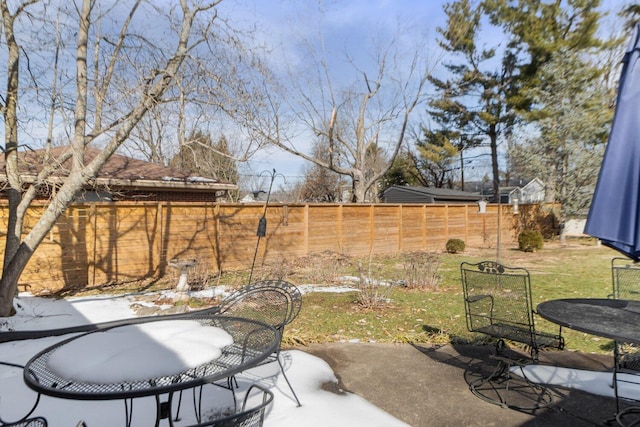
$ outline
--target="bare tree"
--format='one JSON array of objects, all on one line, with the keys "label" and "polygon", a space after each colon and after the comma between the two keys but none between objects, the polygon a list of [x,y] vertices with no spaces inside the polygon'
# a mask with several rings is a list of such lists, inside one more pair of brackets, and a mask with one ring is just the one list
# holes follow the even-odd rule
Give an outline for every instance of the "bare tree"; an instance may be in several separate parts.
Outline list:
[{"label": "bare tree", "polygon": [[[356,59],[347,55],[346,60],[348,71],[335,69],[339,59],[334,56],[330,62],[321,48],[317,50],[307,42],[302,69],[289,69],[280,88],[271,91],[272,97],[268,105],[269,111],[262,116],[262,120],[252,124],[255,136],[265,144],[273,145],[351,180],[353,202],[365,202],[368,191],[377,189],[375,185],[390,167],[404,140],[412,114],[423,101],[427,77],[425,44],[407,55],[397,41],[393,40],[385,46],[376,48],[372,58]],[[320,157],[311,150],[312,141],[321,141],[324,152]],[[351,82],[346,76],[350,74],[355,77]]]},{"label": "bare tree", "polygon": [[[214,142],[211,136],[198,131],[190,135],[188,139],[191,142],[180,145],[180,151],[170,160],[170,167],[197,174],[206,177],[214,178],[227,183],[237,183],[239,177],[237,166],[229,149],[228,141],[224,135],[219,138],[217,142]],[[228,197],[232,200],[238,200],[238,195],[237,191],[230,191]]]},{"label": "bare tree", "polygon": [[[176,81],[166,96],[170,101],[158,106],[146,116],[124,145],[134,156],[144,156],[150,161],[168,165],[179,153],[183,153],[190,147],[199,146],[200,152],[207,158],[219,158],[221,162],[243,163],[250,159],[262,146],[260,138],[255,138],[251,133],[252,126],[246,125],[255,121],[256,112],[263,110],[267,100],[263,93],[265,83],[271,79],[270,71],[263,65],[264,49],[254,43],[252,32],[240,32],[228,27],[211,35],[191,55],[176,77]],[[225,135],[226,144],[221,150],[216,149],[216,144],[201,144],[196,135]]]},{"label": "bare tree", "polygon": [[[92,0],[57,4],[64,25],[51,22],[49,4],[35,0],[16,2],[0,0],[2,16],[2,40],[7,51],[6,91],[2,96],[2,111],[5,128],[5,167],[9,208],[9,216],[2,274],[0,278],[0,316],[9,316],[19,277],[35,250],[79,191],[93,179],[104,164],[127,139],[145,116],[166,101],[183,66],[205,50],[197,49],[207,42],[215,30],[216,7],[222,0],[182,1],[166,8],[141,1],[117,2],[102,10],[100,2]],[[33,181],[24,181],[20,173],[18,149],[26,144],[29,136],[18,132],[34,118],[28,115],[31,107],[19,104],[31,99],[49,99],[58,117],[58,128],[68,133],[68,147],[61,159],[44,158],[41,173]],[[52,179],[64,159],[71,159],[71,167],[51,197],[38,220],[27,232],[23,232],[23,223],[27,210],[42,188],[52,185]],[[35,26],[41,34],[60,33],[56,64],[71,64],[75,69],[60,70],[50,64],[43,65],[40,73],[34,73],[33,68],[42,48],[37,36],[28,32]],[[85,161],[84,152],[89,145],[102,147],[100,153],[90,161]],[[62,76],[73,76],[57,89],[50,82],[63,82]],[[75,49],[65,49],[75,39]],[[52,77],[50,69],[57,69],[57,75]],[[42,98],[47,91],[52,96]],[[26,77],[19,74],[26,69]]]},{"label": "bare tree", "polygon": [[[341,187],[340,176],[326,168],[316,164],[312,164],[306,169],[303,183],[301,185],[300,191],[301,199],[306,202],[334,202],[341,201]],[[325,146],[316,141],[313,150],[313,156],[326,161],[328,157]]]}]

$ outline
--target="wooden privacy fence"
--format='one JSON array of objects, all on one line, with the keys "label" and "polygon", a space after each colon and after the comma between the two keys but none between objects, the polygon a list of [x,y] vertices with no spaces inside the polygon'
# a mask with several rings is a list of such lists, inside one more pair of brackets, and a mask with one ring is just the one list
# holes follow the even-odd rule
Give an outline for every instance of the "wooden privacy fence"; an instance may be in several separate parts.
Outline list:
[{"label": "wooden privacy fence", "polygon": [[[30,285],[33,291],[56,291],[66,288],[77,288],[163,276],[167,271],[169,261],[174,258],[196,259],[201,267],[212,272],[250,267],[256,250],[258,221],[265,211],[263,204],[209,204],[165,202],[153,203],[117,202],[70,206],[36,251],[21,277],[20,284]],[[479,213],[477,204],[438,204],[416,205],[381,204],[274,204],[266,208],[267,234],[261,239],[257,254],[257,264],[326,251],[331,251],[355,256],[415,251],[443,251],[449,238],[459,238],[471,247],[495,247],[498,235],[498,208],[500,212],[501,243],[513,244],[519,230],[549,216],[547,208],[536,205],[521,205],[517,215],[509,205],[487,205],[487,213]],[[28,229],[40,215],[43,207],[35,206],[30,209],[26,222]],[[4,241],[7,221],[7,204],[2,204],[0,210]]]}]

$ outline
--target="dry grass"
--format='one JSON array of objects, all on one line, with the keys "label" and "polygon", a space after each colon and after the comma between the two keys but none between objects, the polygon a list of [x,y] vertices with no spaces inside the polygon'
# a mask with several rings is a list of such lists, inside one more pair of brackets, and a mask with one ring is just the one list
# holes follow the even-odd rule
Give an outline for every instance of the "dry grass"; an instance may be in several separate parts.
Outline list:
[{"label": "dry grass", "polygon": [[[468,248],[461,254],[422,252],[366,257],[355,257],[329,252],[311,255],[297,259],[282,259],[272,264],[258,267],[253,271],[253,280],[268,278],[283,278],[298,285],[311,285],[319,288],[329,286],[344,285],[353,288],[348,292],[309,292],[303,296],[303,308],[299,316],[286,331],[284,342],[292,347],[314,342],[350,340],[386,342],[446,343],[451,342],[481,342],[482,338],[466,331],[459,266],[462,261],[475,262],[500,258],[502,264],[527,268],[531,272],[534,305],[548,299],[575,297],[605,297],[611,292],[610,259],[618,254],[606,247],[599,247],[591,240],[575,240],[566,245],[555,242],[545,242],[543,249],[534,253],[526,253],[509,246],[502,247],[499,255],[495,248]],[[609,352],[613,349],[610,341],[571,331],[564,330],[568,349],[590,352]],[[206,272],[192,275],[198,284],[210,286],[224,285],[228,290],[248,283],[249,270],[202,277]],[[111,293],[171,289],[175,287],[177,275],[159,280],[111,286],[91,291]],[[537,327],[542,330],[553,330],[556,326],[540,320]],[[203,301],[188,301],[193,307],[201,306]],[[214,300],[205,303],[215,304]]]}]

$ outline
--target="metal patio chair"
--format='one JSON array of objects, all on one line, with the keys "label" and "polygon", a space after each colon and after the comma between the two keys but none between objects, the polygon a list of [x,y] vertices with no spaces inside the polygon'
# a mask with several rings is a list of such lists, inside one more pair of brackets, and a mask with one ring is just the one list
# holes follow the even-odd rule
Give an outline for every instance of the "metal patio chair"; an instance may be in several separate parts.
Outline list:
[{"label": "metal patio chair", "polygon": [[46,419],[41,417],[34,417],[17,422],[13,423],[5,424],[0,424],[1,427],[47,427],[48,425]]},{"label": "metal patio chair", "polygon": [[[523,367],[530,363],[537,363],[540,348],[554,348],[561,349],[565,346],[560,327],[557,334],[537,331],[535,324],[535,314],[532,304],[530,275],[526,269],[508,267],[492,261],[484,261],[474,264],[466,262],[461,263],[461,277],[463,288],[466,323],[469,331],[484,334],[495,340],[497,366],[489,373],[479,373],[475,379],[469,379],[470,390],[477,396],[491,403],[522,410],[532,410],[549,405],[552,401],[552,396],[548,389],[533,383],[527,379]],[[507,341],[522,344],[528,349],[529,355],[528,359],[507,351]],[[519,367],[522,375],[521,379],[514,377],[510,369],[515,366]]]},{"label": "metal patio chair", "polygon": [[[0,417],[0,427],[47,427],[47,420],[42,417],[30,417],[35,410],[39,402],[40,398],[40,394],[38,393],[35,401],[28,413],[21,418],[15,421],[8,421]],[[24,369],[24,366],[15,363],[0,361],[0,365],[6,366],[12,368],[16,368],[22,370]]]},{"label": "metal patio chair", "polygon": [[279,332],[280,340],[276,351],[261,364],[277,362],[284,379],[289,387],[299,407],[301,404],[285,372],[284,366],[280,357],[281,343],[285,328],[289,324],[298,316],[302,305],[302,296],[300,291],[295,285],[283,280],[264,280],[241,288],[224,299],[219,308],[219,314],[248,318],[264,322],[274,327]]},{"label": "metal patio chair", "polygon": [[[275,328],[279,334],[279,342],[275,352],[262,362],[259,366],[277,361],[281,372],[298,406],[302,405],[286,374],[280,355],[282,338],[286,326],[298,316],[302,305],[302,296],[300,291],[295,285],[283,280],[263,280],[240,288],[225,298],[219,306],[205,310],[211,314],[222,314],[234,317],[247,318],[263,322]],[[212,383],[217,386],[229,389],[232,393],[235,408],[237,404],[234,388],[238,388],[235,376],[231,376],[226,381]],[[193,390],[193,399],[197,414],[201,413],[202,395],[202,387]],[[182,397],[181,393],[177,408],[180,408]]]},{"label": "metal patio chair", "polygon": [[[635,344],[624,343],[615,341],[614,346],[614,371],[613,384],[616,400],[616,412],[620,413],[621,407],[624,401],[636,401],[619,395],[619,383],[624,383],[640,385],[640,347]],[[640,300],[640,265],[629,258],[615,257],[611,261],[611,268],[613,292],[610,296],[615,299],[636,300]]]},{"label": "metal patio chair", "polygon": [[[246,427],[259,427],[263,426],[266,410],[273,400],[273,393],[259,385],[253,384],[247,391],[240,409],[232,414],[218,417],[189,427],[233,427],[237,426]],[[256,396],[260,399],[258,404],[247,408],[248,399],[252,396]]]}]

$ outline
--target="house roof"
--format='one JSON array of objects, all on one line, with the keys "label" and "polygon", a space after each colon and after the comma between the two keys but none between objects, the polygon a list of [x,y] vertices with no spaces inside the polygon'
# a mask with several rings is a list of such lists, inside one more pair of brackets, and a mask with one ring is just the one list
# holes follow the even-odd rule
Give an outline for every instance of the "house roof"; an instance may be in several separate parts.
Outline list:
[{"label": "house roof", "polygon": [[[180,171],[161,165],[117,154],[113,154],[102,167],[94,181],[95,185],[102,186],[124,187],[136,189],[153,189],[202,191],[235,190],[237,185],[223,182],[213,178],[198,176]],[[31,150],[19,153],[19,169],[21,177],[27,183],[35,181],[37,175],[43,168],[45,150]],[[71,168],[71,160],[67,160],[49,179],[50,182],[59,183],[68,175]],[[84,155],[84,164],[88,163],[96,157],[101,150],[87,146]],[[71,147],[63,146],[51,148],[51,155],[53,159],[58,158]],[[0,159],[0,171],[5,172],[5,160],[3,155]],[[6,180],[6,176],[3,172],[0,176],[0,182]]]},{"label": "house roof", "polygon": [[474,193],[452,189],[442,188],[423,187],[403,186],[392,186],[384,190],[383,196],[386,200],[391,193],[403,193],[413,200],[417,197],[422,197],[433,200],[433,202],[446,201],[457,201],[461,202],[470,201],[477,201],[482,199],[482,196],[478,193]]}]

